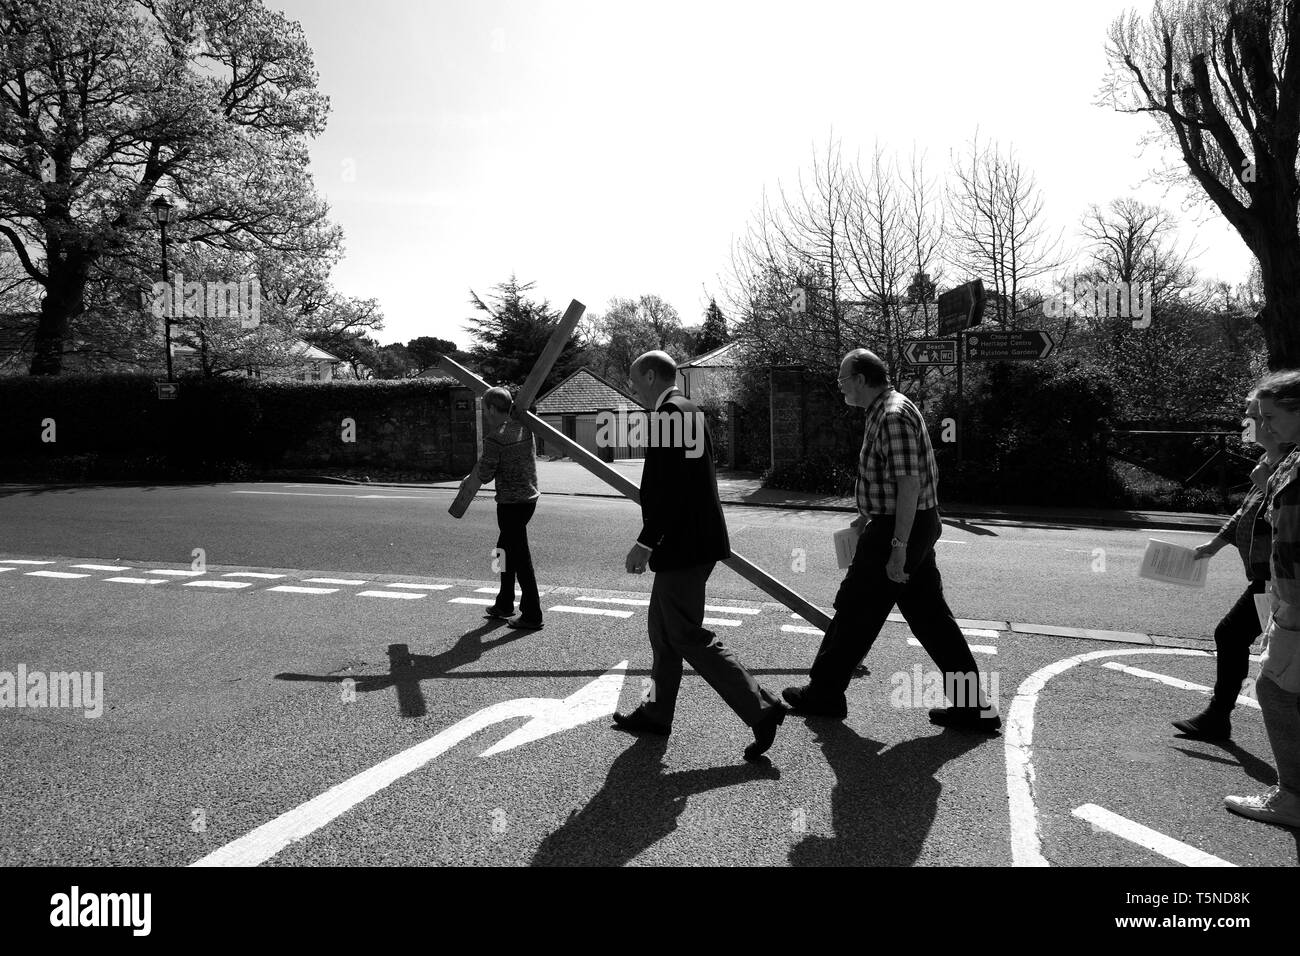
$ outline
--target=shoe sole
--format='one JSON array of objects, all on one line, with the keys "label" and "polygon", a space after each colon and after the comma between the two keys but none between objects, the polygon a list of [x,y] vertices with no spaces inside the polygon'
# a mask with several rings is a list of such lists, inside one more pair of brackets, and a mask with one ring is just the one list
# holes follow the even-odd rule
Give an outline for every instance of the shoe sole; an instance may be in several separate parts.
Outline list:
[{"label": "shoe sole", "polygon": [[1259,812],[1230,804],[1225,802],[1225,806],[1229,811],[1251,820],[1289,828],[1300,828],[1300,818],[1286,818],[1264,812]]},{"label": "shoe sole", "polygon": [[829,711],[808,709],[791,700],[783,690],[782,695],[791,712],[800,716],[842,720],[847,718],[847,707],[842,711]]}]

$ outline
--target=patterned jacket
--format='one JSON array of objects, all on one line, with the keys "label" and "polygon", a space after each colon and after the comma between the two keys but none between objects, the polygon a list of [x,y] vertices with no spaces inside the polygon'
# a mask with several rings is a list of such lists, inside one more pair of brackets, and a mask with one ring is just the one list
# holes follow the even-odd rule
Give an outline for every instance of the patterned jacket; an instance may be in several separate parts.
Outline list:
[{"label": "patterned jacket", "polygon": [[495,500],[501,504],[524,503],[539,498],[540,494],[537,483],[536,460],[532,433],[519,422],[510,419],[497,431],[484,437],[484,452],[478,468],[478,476],[482,484],[495,480]]},{"label": "patterned jacket", "polygon": [[[1265,515],[1265,493],[1253,485],[1238,510],[1232,515],[1215,536],[1228,544],[1235,545],[1243,561],[1247,577],[1251,581],[1264,581],[1270,579],[1270,566],[1272,551],[1272,528]],[[1267,456],[1262,456],[1259,464],[1267,465]]]},{"label": "patterned jacket", "polygon": [[1272,529],[1271,569],[1274,592],[1278,600],[1294,606],[1300,606],[1300,448],[1292,451],[1278,465],[1270,479],[1266,493],[1268,498],[1267,519]]}]

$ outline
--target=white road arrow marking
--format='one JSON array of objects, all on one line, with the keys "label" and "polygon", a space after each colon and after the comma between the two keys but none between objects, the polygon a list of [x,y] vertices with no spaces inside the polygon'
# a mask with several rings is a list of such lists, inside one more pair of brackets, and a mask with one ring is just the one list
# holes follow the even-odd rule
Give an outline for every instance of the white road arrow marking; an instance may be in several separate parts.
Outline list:
[{"label": "white road arrow marking", "polygon": [[335,786],[324,793],[194,862],[191,866],[256,866],[266,861],[292,843],[300,841],[371,796],[410,773],[422,767],[474,734],[500,722],[526,716],[534,718],[482,754],[486,757],[614,713],[629,662],[625,661],[563,700],[547,698],[523,698],[498,703],[472,714],[427,740],[397,754]]}]

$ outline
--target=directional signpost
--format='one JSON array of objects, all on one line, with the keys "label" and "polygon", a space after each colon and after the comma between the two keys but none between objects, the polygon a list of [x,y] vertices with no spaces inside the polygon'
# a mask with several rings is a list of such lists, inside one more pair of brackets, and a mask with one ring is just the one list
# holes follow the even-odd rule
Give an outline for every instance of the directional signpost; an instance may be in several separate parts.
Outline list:
[{"label": "directional signpost", "polygon": [[1051,352],[1055,344],[1050,334],[1040,330],[1022,330],[1018,331],[998,331],[971,333],[966,338],[966,360],[971,361],[1026,361],[1044,358]]},{"label": "directional signpost", "polygon": [[903,356],[906,363],[913,366],[956,365],[957,359],[958,343],[956,339],[918,339],[905,342],[903,348]]},{"label": "directional signpost", "polygon": [[[959,465],[962,459],[963,418],[963,350],[960,346],[961,332],[981,323],[985,302],[985,292],[982,280],[977,278],[940,295],[937,300],[939,333],[943,336],[956,335],[958,344],[955,357],[957,380],[957,405],[956,460]],[[944,363],[925,363],[930,364],[948,364]]]}]

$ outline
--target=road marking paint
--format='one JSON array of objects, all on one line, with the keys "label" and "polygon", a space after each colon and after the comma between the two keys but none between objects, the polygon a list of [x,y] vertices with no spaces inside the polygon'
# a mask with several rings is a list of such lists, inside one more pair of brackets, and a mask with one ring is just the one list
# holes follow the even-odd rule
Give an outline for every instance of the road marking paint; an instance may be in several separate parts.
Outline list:
[{"label": "road marking paint", "polygon": [[70,567],[90,570],[114,572],[123,572],[132,570],[131,567],[110,566],[89,564],[75,564]]},{"label": "road marking paint", "polygon": [[25,572],[25,576],[38,576],[61,579],[77,579],[91,577],[87,574],[41,570],[37,571]]},{"label": "road marking paint", "polygon": [[18,569],[11,567],[0,567],[0,572],[12,571]]},{"label": "road marking paint", "polygon": [[178,570],[164,569],[160,570],[146,569],[141,573],[149,574],[173,576],[182,576],[195,577],[203,574],[206,572],[191,570]]},{"label": "road marking paint", "polygon": [[219,589],[239,589],[253,586],[251,582],[228,581],[216,580],[207,580],[205,581],[194,581],[186,582],[181,586],[188,587],[195,587]]},{"label": "road marking paint", "polygon": [[1236,865],[1146,827],[1095,804],[1085,804],[1073,810],[1073,815],[1122,838],[1185,866],[1206,867],[1235,867]]},{"label": "road marking paint", "polygon": [[811,634],[819,636],[823,636],[824,632],[814,627],[808,627],[792,625],[782,625],[780,629],[784,632]]},{"label": "road marking paint", "polygon": [[455,603],[488,606],[495,604],[493,600],[463,597],[457,597],[449,600],[448,603]]},{"label": "road marking paint", "polygon": [[56,563],[55,561],[49,560],[36,560],[14,559],[6,559],[0,563],[18,565],[47,565]]},{"label": "road marking paint", "polygon": [[305,587],[297,586],[276,586],[265,589],[266,591],[273,592],[301,593],[306,594],[322,594],[337,593],[338,589],[334,588]]},{"label": "road marking paint", "polygon": [[[995,655],[999,652],[995,646],[987,645],[968,645],[972,653],[976,653],[992,655]],[[907,637],[907,644],[911,646],[922,647],[920,641],[914,637]]]},{"label": "road marking paint", "polygon": [[705,610],[722,613],[735,614],[756,615],[760,613],[760,610],[719,606],[715,606],[705,605]]},{"label": "road marking paint", "polygon": [[742,620],[704,617],[702,621],[703,624],[709,624],[717,626],[737,626],[744,623]]},{"label": "road marking paint", "polygon": [[598,598],[581,596],[576,599],[582,601],[621,604],[648,607],[650,602],[648,600],[632,599],[608,598]]},{"label": "road marking paint", "polygon": [[970,545],[970,542],[945,539],[941,538],[934,543],[939,544],[966,545]]},{"label": "road marking paint", "polygon": [[368,583],[364,580],[337,579],[335,578],[313,578],[311,579],[304,579],[306,583],[344,585],[363,585]]},{"label": "road marking paint", "polygon": [[633,611],[628,611],[613,609],[564,606],[556,606],[546,609],[550,612],[565,612],[590,615],[599,615],[615,617],[624,619],[629,618],[633,615]]},{"label": "road marking paint", "polygon": [[[476,593],[498,594],[500,589],[497,587],[483,587],[475,589]],[[516,598],[522,597],[522,592],[520,589],[516,588],[514,592]]]},{"label": "road marking paint", "polygon": [[1011,831],[1013,866],[1050,866],[1042,853],[1034,791],[1035,774],[1032,763],[1032,744],[1035,707],[1040,693],[1053,678],[1083,663],[1108,657],[1139,655],[1209,656],[1207,652],[1195,650],[1142,648],[1094,651],[1063,659],[1039,669],[1019,685],[1006,717],[1004,745]]},{"label": "road marking paint", "polygon": [[1202,531],[1193,531],[1166,529],[1159,529],[1149,528],[1137,529],[1138,531],[1165,534],[1176,534],[1203,535],[1213,532],[1214,528],[1208,527]]},{"label": "road marking paint", "polygon": [[283,574],[255,572],[232,572],[221,575],[224,577],[248,577],[260,579],[280,579],[288,576]]},{"label": "road marking paint", "polygon": [[523,698],[492,705],[461,720],[432,737],[377,764],[192,863],[191,866],[257,866],[295,842],[300,841],[396,781],[418,769],[480,731],[501,722],[527,716],[532,719],[480,754],[484,758],[612,714],[618,703],[628,662],[624,661],[565,699]]},{"label": "road marking paint", "polygon": [[107,582],[141,584],[158,584],[167,583],[164,579],[150,579],[134,577],[111,577],[102,580]]},{"label": "road marking paint", "polygon": [[383,587],[391,589],[394,588],[411,589],[432,590],[445,590],[450,589],[453,585],[445,584],[426,584],[404,583],[383,584]]},{"label": "road marking paint", "polygon": [[397,599],[422,599],[428,595],[417,593],[401,592],[377,590],[367,590],[358,592],[357,596],[364,596]]},{"label": "road marking paint", "polygon": [[428,500],[430,496],[418,495],[395,495],[327,493],[294,492],[250,490],[237,490],[230,493],[235,494],[294,496],[325,497],[337,497],[357,499],[393,499]]},{"label": "road marking paint", "polygon": [[[1152,680],[1180,689],[1200,692],[1208,695],[1214,691],[1211,687],[1187,681],[1162,674],[1137,668],[1133,668],[1114,662],[1107,662],[1103,667]],[[1237,698],[1238,705],[1261,709],[1258,701],[1240,694]]]}]

